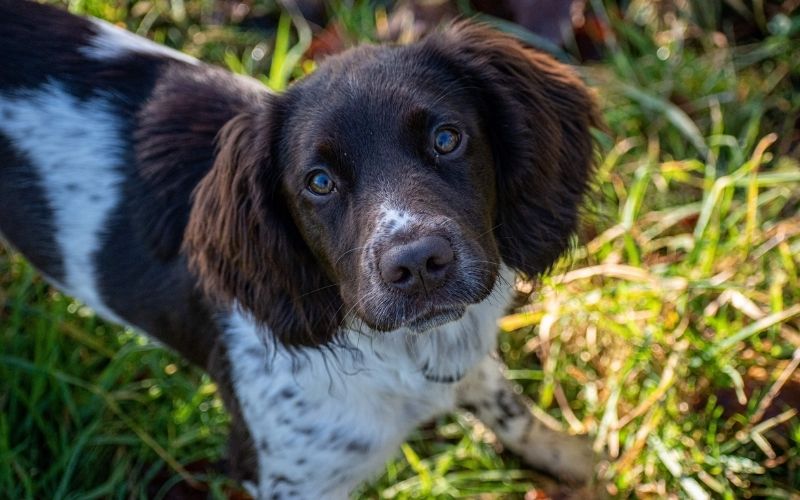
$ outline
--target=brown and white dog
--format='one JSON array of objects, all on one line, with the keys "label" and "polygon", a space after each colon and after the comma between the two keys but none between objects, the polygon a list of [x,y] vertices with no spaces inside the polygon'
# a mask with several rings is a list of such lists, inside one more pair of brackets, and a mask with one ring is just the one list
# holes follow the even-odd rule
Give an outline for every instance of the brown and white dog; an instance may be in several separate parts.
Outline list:
[{"label": "brown and white dog", "polygon": [[531,276],[544,272],[567,247],[592,170],[591,126],[596,114],[589,92],[569,68],[485,26],[459,22],[410,46],[363,46],[328,59],[317,71],[281,94],[103,23],[23,0],[0,1],[0,233],[56,286],[89,305],[104,317],[147,333],[207,370],[218,383],[232,418],[230,464],[236,478],[251,481],[259,497],[342,498],[380,469],[415,425],[461,406],[486,423],[504,444],[532,465],[565,478],[584,479],[591,473],[592,455],[581,440],[550,431],[531,417],[527,403],[516,395],[495,355],[496,321],[510,304],[516,272]]}]

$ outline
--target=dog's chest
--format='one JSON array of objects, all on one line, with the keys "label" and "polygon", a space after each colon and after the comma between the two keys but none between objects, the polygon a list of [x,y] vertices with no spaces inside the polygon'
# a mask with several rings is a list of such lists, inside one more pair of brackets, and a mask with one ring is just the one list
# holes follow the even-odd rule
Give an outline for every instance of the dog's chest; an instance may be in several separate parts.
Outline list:
[{"label": "dog's chest", "polygon": [[[453,384],[429,379],[424,375],[431,358],[440,356],[435,349],[449,351],[438,344],[422,345],[402,339],[374,339],[349,335],[342,339],[342,345],[321,349],[304,349],[293,352],[262,338],[256,327],[243,316],[235,314],[226,333],[226,343],[231,362],[232,378],[246,417],[262,423],[271,422],[278,425],[304,431],[303,423],[320,429],[335,421],[365,430],[370,424],[369,420],[379,420],[387,429],[410,428],[424,420],[453,407]],[[480,353],[455,352],[455,346],[449,354],[460,359],[442,360],[442,365],[452,365],[447,370],[457,374],[467,368],[461,366]],[[491,344],[494,338],[488,338],[480,344]]]},{"label": "dog's chest", "polygon": [[[336,491],[344,484],[347,491],[379,470],[413,428],[425,421],[454,409],[456,382],[495,348],[496,321],[503,312],[511,291],[500,287],[489,299],[470,308],[464,318],[435,331],[416,335],[398,331],[374,335],[346,334],[340,345],[319,349],[304,349],[292,353],[261,334],[246,316],[236,313],[227,318],[226,345],[231,364],[231,379],[258,456],[259,484],[268,485],[271,477],[302,479],[304,473],[327,477],[326,485],[317,485],[321,491]],[[344,459],[349,465],[345,471],[339,467]]]},{"label": "dog's chest", "polygon": [[408,363],[393,367],[394,359],[379,354],[364,344],[351,348],[335,348],[330,351],[310,350],[290,353],[268,340],[264,343],[250,322],[235,314],[225,334],[234,390],[256,451],[259,488],[272,491],[275,481],[285,481],[294,486],[303,482],[305,478],[314,477],[316,492],[325,491],[330,498],[345,498],[354,487],[377,472],[396,450],[407,434],[420,422],[453,408],[455,395],[453,385],[430,382],[417,370],[410,372]]},{"label": "dog's chest", "polygon": [[247,392],[246,402],[258,402],[271,410],[279,409],[290,401],[296,406],[300,397],[323,406],[331,401],[338,405],[344,403],[373,412],[397,415],[404,420],[424,419],[452,407],[454,385],[495,348],[497,321],[504,313],[511,299],[513,274],[504,267],[493,292],[482,302],[468,307],[461,319],[420,335],[406,330],[383,332],[366,332],[346,331],[336,343],[319,348],[298,348],[291,350],[270,338],[268,331],[261,330],[245,313],[234,312],[226,320],[225,344],[231,361],[232,379],[238,383],[236,390]]}]

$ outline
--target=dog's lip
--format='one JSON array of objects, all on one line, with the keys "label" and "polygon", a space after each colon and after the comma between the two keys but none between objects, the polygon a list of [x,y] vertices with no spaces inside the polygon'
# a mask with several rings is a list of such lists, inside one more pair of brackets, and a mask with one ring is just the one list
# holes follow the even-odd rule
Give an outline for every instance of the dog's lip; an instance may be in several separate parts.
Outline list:
[{"label": "dog's lip", "polygon": [[409,320],[406,320],[402,326],[418,333],[422,333],[450,322],[458,320],[464,315],[466,308],[463,304],[453,306],[434,306],[418,314]]}]

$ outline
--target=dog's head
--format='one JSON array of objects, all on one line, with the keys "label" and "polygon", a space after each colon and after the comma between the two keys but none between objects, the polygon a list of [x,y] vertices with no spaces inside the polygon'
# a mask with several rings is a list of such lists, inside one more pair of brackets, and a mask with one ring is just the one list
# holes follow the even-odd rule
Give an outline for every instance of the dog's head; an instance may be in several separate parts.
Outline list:
[{"label": "dog's head", "polygon": [[461,22],[410,47],[359,47],[327,61],[314,74],[228,123],[220,134],[218,155],[214,167],[197,188],[185,242],[190,262],[208,291],[237,302],[288,345],[318,345],[331,339],[345,319],[356,319],[379,331],[406,327],[419,332],[461,317],[467,306],[485,299],[495,284],[501,262],[529,276],[544,272],[566,248],[592,168],[592,143],[589,130],[596,113],[587,89],[569,68],[511,38],[480,25]]}]

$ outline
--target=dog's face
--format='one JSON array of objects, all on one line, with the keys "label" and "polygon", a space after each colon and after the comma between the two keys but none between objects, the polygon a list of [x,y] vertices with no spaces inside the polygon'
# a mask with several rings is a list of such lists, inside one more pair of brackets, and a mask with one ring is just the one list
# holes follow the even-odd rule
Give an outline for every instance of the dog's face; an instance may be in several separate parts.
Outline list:
[{"label": "dog's face", "polygon": [[468,305],[486,298],[494,283],[500,258],[492,233],[495,207],[494,164],[473,92],[451,75],[434,65],[423,67],[404,48],[392,49],[400,54],[385,53],[388,49],[367,48],[349,53],[290,90],[287,96],[295,110],[284,124],[282,136],[283,196],[306,243],[332,282],[337,284],[346,313],[375,329],[389,330],[405,326],[420,331],[460,317]]},{"label": "dog's face", "polygon": [[480,26],[463,23],[409,47],[362,47],[333,58],[308,78],[230,122],[221,134],[217,163],[198,188],[185,242],[191,263],[209,290],[240,303],[286,344],[316,345],[330,340],[342,323],[362,322],[376,330],[406,327],[420,332],[461,317],[467,306],[485,299],[496,282],[501,261],[528,275],[545,271],[564,249],[577,221],[577,211],[591,171],[591,142],[589,131],[595,112],[587,91],[569,69],[507,37]]}]

